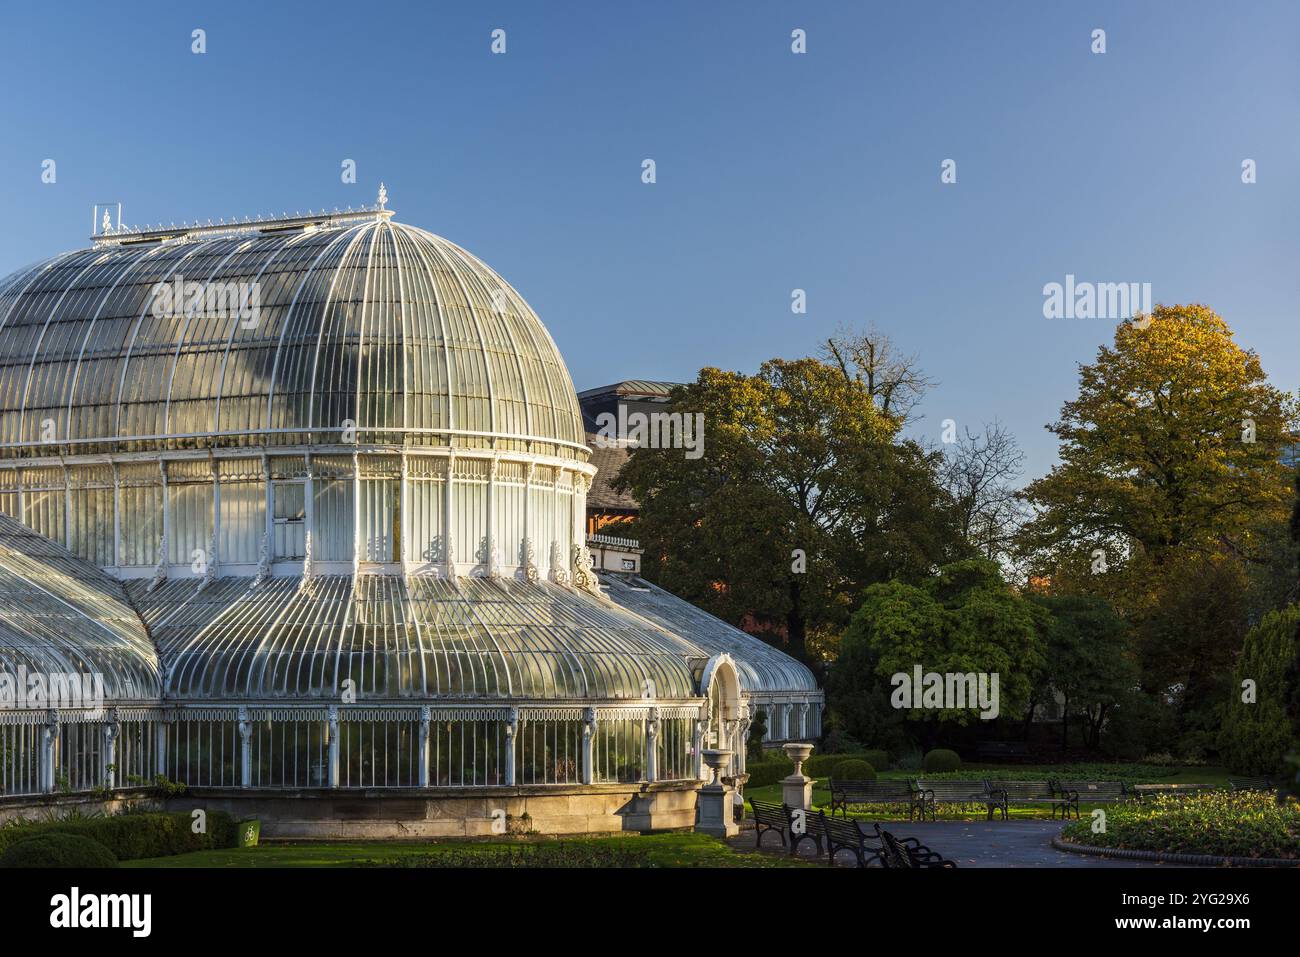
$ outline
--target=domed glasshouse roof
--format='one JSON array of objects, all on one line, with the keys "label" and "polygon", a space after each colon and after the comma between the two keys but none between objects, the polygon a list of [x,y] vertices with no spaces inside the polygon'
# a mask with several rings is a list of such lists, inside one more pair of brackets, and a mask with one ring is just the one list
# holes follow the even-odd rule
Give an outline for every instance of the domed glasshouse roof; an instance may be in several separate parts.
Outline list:
[{"label": "domed glasshouse roof", "polygon": [[[572,381],[549,333],[519,294],[492,269],[456,244],[381,214],[274,221],[260,228],[139,231],[101,236],[94,246],[37,263],[0,281],[0,449],[10,452],[58,446],[77,453],[162,449],[292,445],[334,441],[351,424],[361,442],[482,447],[490,435],[521,448],[529,439],[556,455],[587,458],[580,413]],[[232,296],[225,311],[185,292],[186,282]]]}]

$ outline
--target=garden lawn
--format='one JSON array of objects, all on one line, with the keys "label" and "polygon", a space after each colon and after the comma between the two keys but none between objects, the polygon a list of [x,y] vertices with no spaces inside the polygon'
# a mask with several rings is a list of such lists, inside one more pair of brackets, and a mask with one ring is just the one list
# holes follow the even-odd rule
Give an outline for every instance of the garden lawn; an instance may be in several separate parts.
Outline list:
[{"label": "garden lawn", "polygon": [[467,855],[502,855],[530,844],[546,844],[548,856],[561,844],[576,848],[576,863],[602,854],[629,862],[623,866],[670,868],[713,867],[722,868],[789,867],[814,866],[808,862],[775,855],[738,853],[716,838],[697,833],[669,833],[598,838],[547,839],[540,841],[455,841],[440,843],[270,843],[255,847],[203,851],[169,857],[143,859],[121,863],[123,867],[160,868],[278,868],[394,866],[439,866],[438,857],[446,858],[446,866],[462,866]]}]

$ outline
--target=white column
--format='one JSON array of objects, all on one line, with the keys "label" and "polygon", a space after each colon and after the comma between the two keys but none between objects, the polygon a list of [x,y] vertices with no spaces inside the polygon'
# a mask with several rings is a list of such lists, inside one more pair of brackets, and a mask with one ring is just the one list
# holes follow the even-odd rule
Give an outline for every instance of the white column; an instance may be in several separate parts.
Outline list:
[{"label": "white column", "polygon": [[340,776],[339,717],[338,706],[330,705],[328,709],[328,788],[339,788]]},{"label": "white column", "polygon": [[101,752],[102,756],[101,781],[104,787],[111,789],[116,788],[117,772],[117,749],[116,745],[120,730],[117,712],[115,708],[107,713],[105,724],[102,729],[103,741]]},{"label": "white column", "polygon": [[696,718],[693,724],[694,775],[696,780],[705,780],[702,754],[704,743],[705,721],[701,718]]},{"label": "white column", "polygon": [[505,726],[505,786],[514,786],[517,780],[516,773],[516,740],[519,722],[519,709],[512,707],[509,711]]},{"label": "white column", "polygon": [[309,453],[305,458],[304,499],[304,544],[303,575],[305,579],[312,576],[313,555],[315,539],[314,520],[314,472],[312,459]]},{"label": "white column", "polygon": [[417,758],[418,762],[417,777],[419,787],[429,787],[429,767],[431,711],[429,707],[423,706],[420,712],[420,716]]},{"label": "white column", "polygon": [[594,742],[596,731],[596,712],[594,708],[587,708],[584,712],[582,746],[582,766],[581,771],[582,783],[591,784],[594,780]]},{"label": "white column", "polygon": [[248,788],[252,786],[252,724],[247,707],[239,707],[238,712],[238,728],[240,737],[241,753],[240,788]]},{"label": "white column", "polygon": [[169,715],[164,711],[160,716],[155,726],[155,774],[166,776],[167,771],[168,727]]},{"label": "white column", "polygon": [[454,453],[448,455],[446,459],[446,480],[444,486],[444,504],[445,556],[446,574],[449,579],[454,579],[456,575],[454,547],[454,526],[452,509],[453,503],[452,487],[454,471],[455,457]]},{"label": "white column", "polygon": [[657,747],[660,724],[659,712],[657,708],[650,708],[646,723],[646,757],[645,762],[647,782],[654,782],[658,780],[657,756]]},{"label": "white column", "polygon": [[39,744],[38,765],[39,786],[42,793],[52,793],[55,788],[58,737],[59,733],[59,717],[57,711],[49,710],[45,722],[41,729]]}]

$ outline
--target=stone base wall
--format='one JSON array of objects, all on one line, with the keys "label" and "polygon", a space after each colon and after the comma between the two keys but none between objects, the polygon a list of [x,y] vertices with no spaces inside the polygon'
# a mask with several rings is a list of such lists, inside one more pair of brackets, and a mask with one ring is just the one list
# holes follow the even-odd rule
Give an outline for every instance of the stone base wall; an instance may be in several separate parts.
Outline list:
[{"label": "stone base wall", "polygon": [[227,812],[239,818],[259,818],[262,837],[322,840],[410,840],[501,836],[503,811],[508,833],[534,833],[548,835],[603,834],[691,829],[696,821],[697,782],[675,782],[660,784],[454,789],[319,790],[285,791],[221,789],[193,789],[185,795],[167,799],[167,809],[189,811],[196,807]]},{"label": "stone base wall", "polygon": [[114,792],[112,797],[107,798],[90,794],[68,794],[25,796],[6,796],[0,799],[0,825],[12,820],[24,819],[41,821],[58,819],[74,812],[88,816],[117,814],[127,810],[143,806],[153,809],[160,806],[160,801],[155,795],[148,791],[134,792]]}]

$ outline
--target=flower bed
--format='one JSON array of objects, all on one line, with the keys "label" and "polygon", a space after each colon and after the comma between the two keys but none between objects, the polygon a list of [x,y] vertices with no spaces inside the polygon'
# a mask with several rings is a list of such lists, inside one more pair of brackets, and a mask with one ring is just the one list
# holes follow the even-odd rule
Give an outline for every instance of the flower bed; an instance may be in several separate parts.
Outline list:
[{"label": "flower bed", "polygon": [[1076,844],[1097,847],[1189,854],[1286,859],[1300,859],[1300,805],[1293,801],[1279,805],[1271,794],[1255,793],[1214,792],[1185,796],[1161,796],[1138,803],[1128,803],[1105,808],[1105,832],[1094,834],[1089,816],[1065,826],[1061,839]]}]

